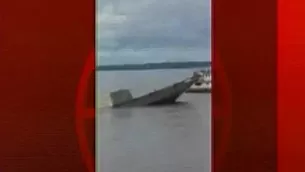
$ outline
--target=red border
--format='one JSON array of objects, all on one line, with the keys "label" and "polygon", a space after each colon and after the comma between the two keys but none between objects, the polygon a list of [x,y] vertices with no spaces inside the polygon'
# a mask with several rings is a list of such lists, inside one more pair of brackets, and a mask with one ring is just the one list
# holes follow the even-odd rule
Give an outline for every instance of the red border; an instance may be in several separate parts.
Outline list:
[{"label": "red border", "polygon": [[[230,86],[230,91],[231,99],[223,98],[225,102],[217,108],[213,99],[213,111],[222,110],[229,115],[231,112],[225,110],[225,104],[231,105],[232,115],[225,119],[223,123],[231,123],[228,143],[220,143],[227,144],[221,155],[225,155],[222,159],[221,163],[214,162],[213,167],[213,172],[273,172],[277,171],[277,116],[276,75],[277,47],[277,0],[257,0],[251,1],[229,0],[215,0],[212,4],[212,8],[213,52],[217,52],[218,56],[213,55],[214,79],[221,74],[221,69],[216,67],[214,63],[216,58],[220,61],[227,78],[221,78],[222,84],[227,80]],[[222,95],[222,91],[221,87],[215,87],[213,82],[213,89],[212,98],[218,94]],[[213,122],[214,128],[221,128],[222,124],[215,121]],[[220,157],[215,152],[218,146],[214,147],[214,159]],[[217,131],[213,130],[214,138],[218,137]]]},{"label": "red border", "polygon": [[305,77],[304,73],[305,65],[305,25],[304,21],[305,15],[305,1],[299,0],[279,0],[278,3],[278,166],[279,172],[301,172],[305,171],[305,151],[304,147],[305,143],[305,129],[304,125],[305,117],[304,99],[305,95]]},{"label": "red border", "polygon": [[0,138],[1,142],[0,151],[0,172],[13,172],[25,171],[34,172],[57,172],[64,171],[83,172],[87,171],[78,143],[78,137],[75,131],[75,102],[77,88],[87,55],[94,45],[94,21],[95,11],[94,0],[41,0],[13,1],[5,0],[0,2],[0,49],[1,63],[0,74],[1,82],[0,87],[1,103]]}]

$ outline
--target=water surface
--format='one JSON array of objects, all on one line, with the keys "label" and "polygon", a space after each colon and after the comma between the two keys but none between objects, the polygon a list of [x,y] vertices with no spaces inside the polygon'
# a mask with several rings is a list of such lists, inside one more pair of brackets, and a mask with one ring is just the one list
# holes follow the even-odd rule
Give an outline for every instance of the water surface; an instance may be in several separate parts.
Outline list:
[{"label": "water surface", "polygon": [[185,94],[180,97],[178,104],[169,106],[113,109],[107,106],[109,92],[121,88],[126,88],[131,89],[132,94],[136,96],[143,94],[154,89],[157,89],[190,76],[194,70],[186,69],[188,70],[163,70],[141,71],[98,72],[98,90],[97,88],[99,109],[97,111],[97,171],[100,172],[210,172],[210,134],[211,122],[210,113],[211,107],[210,94]]}]

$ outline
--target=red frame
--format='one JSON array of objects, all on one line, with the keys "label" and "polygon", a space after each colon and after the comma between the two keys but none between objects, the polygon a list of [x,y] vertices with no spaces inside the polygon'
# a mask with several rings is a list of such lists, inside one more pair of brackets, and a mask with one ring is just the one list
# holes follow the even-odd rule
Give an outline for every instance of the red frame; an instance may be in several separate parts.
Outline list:
[{"label": "red frame", "polygon": [[305,127],[303,123],[305,120],[305,111],[304,104],[302,100],[305,95],[305,83],[304,76],[305,58],[304,60],[305,52],[305,25],[304,21],[305,13],[304,9],[305,5],[305,2],[300,0],[279,0],[278,3],[278,75],[278,83],[278,107],[277,105],[278,113],[278,171],[283,172],[294,171],[298,172],[305,171],[305,151],[304,147],[305,143]]}]

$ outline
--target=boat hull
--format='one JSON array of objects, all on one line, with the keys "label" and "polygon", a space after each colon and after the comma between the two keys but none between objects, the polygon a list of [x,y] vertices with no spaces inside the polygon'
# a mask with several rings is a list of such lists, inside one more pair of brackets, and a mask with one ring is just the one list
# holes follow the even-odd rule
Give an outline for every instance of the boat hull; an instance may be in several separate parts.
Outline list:
[{"label": "boat hull", "polygon": [[187,93],[210,93],[211,91],[211,89],[202,88],[200,89],[190,89],[185,92]]},{"label": "boat hull", "polygon": [[156,91],[150,93],[143,96],[126,101],[121,103],[111,105],[115,108],[122,107],[141,106],[158,105],[167,104],[171,104],[175,103],[178,98],[188,89],[189,89],[192,84],[198,79],[196,78],[190,78],[172,85]]}]

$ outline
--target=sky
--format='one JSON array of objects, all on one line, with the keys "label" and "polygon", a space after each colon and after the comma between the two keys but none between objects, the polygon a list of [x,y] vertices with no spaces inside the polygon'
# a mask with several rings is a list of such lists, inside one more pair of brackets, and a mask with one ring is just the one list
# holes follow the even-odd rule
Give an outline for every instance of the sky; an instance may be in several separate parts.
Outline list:
[{"label": "sky", "polygon": [[210,0],[97,0],[96,32],[97,60],[97,65],[122,64],[131,64],[182,61],[210,61],[210,31],[211,13]]}]

